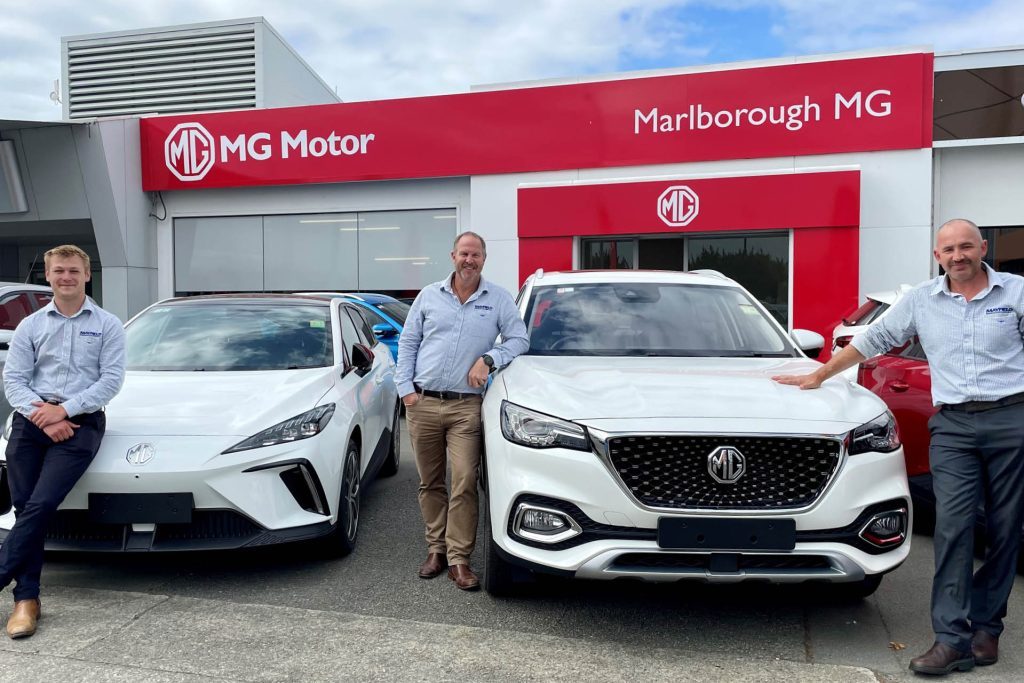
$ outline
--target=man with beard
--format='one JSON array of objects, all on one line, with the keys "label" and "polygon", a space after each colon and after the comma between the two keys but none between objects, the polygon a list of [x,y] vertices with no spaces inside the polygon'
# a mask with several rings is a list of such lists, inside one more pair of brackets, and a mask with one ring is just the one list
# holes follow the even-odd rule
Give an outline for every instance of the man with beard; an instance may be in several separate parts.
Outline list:
[{"label": "man with beard", "polygon": [[[995,271],[983,262],[988,246],[975,223],[956,218],[939,227],[933,254],[946,273],[915,288],[883,319],[858,336],[828,363],[807,375],[774,377],[778,382],[812,390],[833,375],[866,359],[900,346],[917,334],[930,362],[933,403],[941,409],[928,421],[931,436],[929,458],[936,504],[935,567],[932,591],[932,623],[936,643],[924,654],[911,660],[910,670],[935,676],[995,663],[1009,595],[1015,577],[1024,492],[1024,277]],[[972,576],[976,504],[985,500],[986,550],[983,566]]]},{"label": "man with beard", "polygon": [[[477,590],[480,583],[468,565],[475,542],[478,519],[478,470],[481,448],[481,397],[490,372],[507,364],[529,347],[525,326],[509,292],[480,277],[486,257],[486,243],[477,233],[465,232],[456,238],[451,256],[455,272],[445,279],[424,288],[416,298],[408,314],[399,343],[398,365],[395,382],[406,409],[408,425],[420,480],[418,498],[426,529],[428,555],[417,574],[426,580],[438,576],[448,567],[448,576],[461,590]],[[445,478],[448,463],[451,467],[451,494],[447,490]],[[499,332],[503,343],[495,344]]]}]

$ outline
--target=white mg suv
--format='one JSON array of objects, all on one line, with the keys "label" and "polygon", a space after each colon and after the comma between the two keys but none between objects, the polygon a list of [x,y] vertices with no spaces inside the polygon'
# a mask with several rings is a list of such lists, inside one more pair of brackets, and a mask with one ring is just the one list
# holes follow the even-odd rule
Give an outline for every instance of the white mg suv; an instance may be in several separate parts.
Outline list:
[{"label": "white mg suv", "polygon": [[875,591],[883,575],[899,566],[909,554],[910,499],[902,449],[892,416],[878,397],[839,378],[812,392],[777,384],[771,376],[808,372],[818,364],[803,353],[822,346],[822,336],[800,329],[789,335],[743,287],[718,273],[706,270],[688,273],[628,271],[537,273],[528,279],[517,300],[530,334],[530,349],[494,377],[483,404],[485,455],[481,478],[486,495],[483,585],[492,594],[510,593],[524,570],[593,579],[629,577],[650,580],[824,582],[842,596],[863,597]]}]

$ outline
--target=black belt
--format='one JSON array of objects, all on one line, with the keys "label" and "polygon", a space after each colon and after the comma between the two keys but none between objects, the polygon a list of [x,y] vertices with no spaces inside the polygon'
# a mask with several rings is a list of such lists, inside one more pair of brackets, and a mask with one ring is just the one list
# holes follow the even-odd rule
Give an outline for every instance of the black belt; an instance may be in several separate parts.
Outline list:
[{"label": "black belt", "polygon": [[424,396],[445,400],[456,400],[472,398],[481,396],[481,394],[473,393],[463,393],[451,391],[435,391],[424,389],[418,386],[414,386],[416,391]]},{"label": "black belt", "polygon": [[1024,392],[1014,394],[992,401],[971,401],[955,404],[943,404],[942,408],[951,410],[971,413],[984,411],[1007,406],[1024,403]]}]

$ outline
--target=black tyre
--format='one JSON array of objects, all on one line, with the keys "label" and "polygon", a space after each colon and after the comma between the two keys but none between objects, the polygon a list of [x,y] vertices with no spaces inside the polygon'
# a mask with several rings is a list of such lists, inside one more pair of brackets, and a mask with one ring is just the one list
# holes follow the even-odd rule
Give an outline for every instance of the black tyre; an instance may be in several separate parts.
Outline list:
[{"label": "black tyre", "polygon": [[342,557],[351,553],[355,546],[358,532],[361,489],[359,448],[354,442],[350,442],[346,451],[342,472],[342,477],[338,502],[339,509],[337,521],[333,530],[322,542],[323,549],[329,556]]},{"label": "black tyre", "polygon": [[401,422],[400,413],[400,409],[396,407],[393,423],[391,441],[388,453],[384,462],[381,466],[379,472],[379,477],[391,477],[398,473],[400,462],[401,436],[400,431]]},{"label": "black tyre", "polygon": [[485,591],[489,594],[496,597],[511,596],[514,592],[516,568],[501,557],[493,537],[488,500],[485,496],[483,500],[484,512],[483,537],[484,561],[482,576],[482,584]]}]

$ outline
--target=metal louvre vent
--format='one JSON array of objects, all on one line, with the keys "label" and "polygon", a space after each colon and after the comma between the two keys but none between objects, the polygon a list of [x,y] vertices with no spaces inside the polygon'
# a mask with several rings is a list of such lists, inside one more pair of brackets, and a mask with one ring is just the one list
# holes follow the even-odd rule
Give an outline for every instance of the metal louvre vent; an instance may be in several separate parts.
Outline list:
[{"label": "metal louvre vent", "polygon": [[232,26],[216,32],[185,33],[156,40],[132,36],[95,42],[68,43],[67,50],[68,113],[70,119],[149,113],[164,113],[251,108],[256,107],[256,46],[255,27]]},{"label": "metal louvre vent", "polygon": [[[616,437],[608,440],[608,452],[615,471],[635,498],[648,507],[682,509],[789,509],[807,506],[821,495],[840,463],[842,445],[836,440],[810,437],[690,436],[665,435]],[[712,452],[723,447],[739,450],[745,458],[745,470],[738,479],[730,483],[719,483],[710,473],[708,459]]]}]

